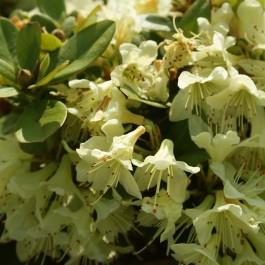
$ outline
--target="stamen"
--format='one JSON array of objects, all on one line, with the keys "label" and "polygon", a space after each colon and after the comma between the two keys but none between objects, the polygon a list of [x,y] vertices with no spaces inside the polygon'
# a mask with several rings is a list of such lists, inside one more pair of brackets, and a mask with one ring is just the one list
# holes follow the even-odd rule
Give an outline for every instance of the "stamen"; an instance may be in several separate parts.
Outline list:
[{"label": "stamen", "polygon": [[154,165],[150,163],[144,173],[146,175],[148,171],[150,168],[151,167]]},{"label": "stamen", "polygon": [[161,181],[163,173],[162,169],[161,171],[160,169],[159,172],[157,183],[155,197],[154,202],[154,206],[153,211],[155,214],[156,210],[157,202],[157,197],[159,194]]},{"label": "stamen", "polygon": [[243,163],[240,168],[236,174],[235,178],[234,179],[234,184],[237,184],[238,188],[242,183],[239,183],[240,177],[242,176],[243,170],[245,166],[245,163]]},{"label": "stamen", "polygon": [[92,170],[91,168],[87,173],[91,174],[92,173],[100,168],[101,166],[106,165],[107,162],[110,164],[106,167],[111,168],[115,162],[113,158],[105,157],[103,157],[103,159],[96,162],[91,165]]},{"label": "stamen", "polygon": [[167,174],[167,193],[169,196],[170,192],[170,178],[173,178],[173,168],[171,164],[167,169],[168,173]]},{"label": "stamen", "polygon": [[115,165],[114,172],[113,170],[112,174],[114,177],[112,184],[111,182],[111,187],[115,187],[116,188],[119,181],[119,175],[120,175],[119,173],[121,169],[121,166],[119,162],[116,162]]},{"label": "stamen", "polygon": [[152,165],[153,167],[150,171],[150,178],[147,188],[148,191],[149,189],[151,184],[154,176],[156,172],[156,166],[152,164],[150,164],[150,167]]},{"label": "stamen", "polygon": [[110,96],[106,95],[106,97],[105,95],[102,101],[97,108],[96,111],[97,113],[97,111],[106,109],[110,102],[112,98]]}]

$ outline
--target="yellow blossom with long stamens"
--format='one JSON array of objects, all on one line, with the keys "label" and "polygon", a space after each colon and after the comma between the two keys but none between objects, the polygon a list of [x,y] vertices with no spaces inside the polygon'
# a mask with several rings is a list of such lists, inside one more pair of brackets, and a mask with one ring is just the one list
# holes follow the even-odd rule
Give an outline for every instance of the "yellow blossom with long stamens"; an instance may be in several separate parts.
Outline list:
[{"label": "yellow blossom with long stamens", "polygon": [[162,181],[167,183],[167,193],[174,201],[182,203],[185,199],[186,193],[186,189],[189,183],[189,180],[185,172],[189,172],[193,174],[199,172],[199,167],[194,167],[190,166],[184,162],[176,160],[173,152],[174,146],[173,142],[169,139],[165,139],[161,144],[160,148],[154,156],[150,156],[146,157],[144,161],[136,170],[135,174],[135,178],[138,184],[141,191],[147,190],[155,186],[156,186],[155,198],[154,205],[156,205],[157,196],[159,195],[160,186]]},{"label": "yellow blossom with long stamens", "polygon": [[[138,187],[130,171],[132,170],[132,162],[134,145],[139,137],[141,135],[145,132],[145,128],[143,126],[139,126],[132,132],[119,136],[114,136],[111,144],[106,142],[105,137],[98,136],[92,137],[85,143],[81,144],[81,145],[77,152],[82,159],[77,165],[77,181],[92,183],[92,189],[106,193],[109,188],[116,188],[119,182],[130,195],[140,198],[142,197]],[[96,144],[100,142],[100,146]],[[102,149],[98,149],[101,147],[102,145]]]}]

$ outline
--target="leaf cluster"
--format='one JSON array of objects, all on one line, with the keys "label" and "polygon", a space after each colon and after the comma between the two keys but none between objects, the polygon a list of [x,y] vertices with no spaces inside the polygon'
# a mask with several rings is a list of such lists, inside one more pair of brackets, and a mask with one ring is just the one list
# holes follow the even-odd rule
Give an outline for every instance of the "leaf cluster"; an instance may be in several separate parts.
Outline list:
[{"label": "leaf cluster", "polygon": [[54,97],[51,92],[55,90],[54,87],[62,85],[72,77],[85,70],[102,54],[109,44],[115,32],[115,22],[106,20],[95,23],[93,19],[93,12],[81,25],[77,23],[77,17],[73,14],[66,14],[65,4],[63,0],[54,1],[38,0],[37,5],[40,12],[34,15],[30,15],[20,11],[13,12],[13,16],[9,19],[0,16],[0,99],[10,105],[14,111],[20,113],[14,129],[17,140],[21,143],[42,143],[55,133],[64,123],[67,115],[67,109],[63,102]]}]

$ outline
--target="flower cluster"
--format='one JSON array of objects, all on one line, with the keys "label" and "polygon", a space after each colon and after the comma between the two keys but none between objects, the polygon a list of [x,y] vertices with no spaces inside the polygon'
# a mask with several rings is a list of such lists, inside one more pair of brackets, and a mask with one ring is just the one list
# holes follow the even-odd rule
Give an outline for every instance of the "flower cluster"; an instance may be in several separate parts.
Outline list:
[{"label": "flower cluster", "polygon": [[[139,256],[150,244],[166,242],[166,253],[181,264],[220,265],[265,265],[265,39],[264,35],[265,19],[264,2],[256,0],[230,1],[175,1],[171,0],[115,1],[66,1],[53,8],[52,1],[40,1],[36,8],[28,12],[17,11],[8,18],[0,18],[0,40],[3,44],[0,53],[0,215],[3,225],[0,242],[15,240],[18,258],[23,262],[48,256],[67,265],[86,264],[91,261],[108,265],[121,254],[129,253]],[[139,247],[131,239],[137,237],[147,242]],[[151,238],[143,234],[148,228],[155,233]],[[26,41],[30,35],[32,44]]]}]

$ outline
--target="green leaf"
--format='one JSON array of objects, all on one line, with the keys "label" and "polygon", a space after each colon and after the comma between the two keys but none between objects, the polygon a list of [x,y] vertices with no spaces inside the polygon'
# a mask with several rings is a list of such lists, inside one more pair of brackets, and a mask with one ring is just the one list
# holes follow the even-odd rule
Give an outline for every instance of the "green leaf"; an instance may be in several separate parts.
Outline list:
[{"label": "green leaf", "polygon": [[41,33],[41,50],[52,52],[50,51],[54,51],[62,46],[62,41],[60,40],[55,36],[51,34],[47,33]]},{"label": "green leaf", "polygon": [[41,30],[38,24],[32,23],[30,23],[19,31],[17,37],[17,56],[18,62],[21,68],[23,69],[27,69],[33,71],[34,69],[40,54],[41,38]]},{"label": "green leaf", "polygon": [[61,26],[61,29],[64,33],[67,39],[68,38],[73,34],[73,33],[76,23],[76,18],[74,16],[70,16],[66,18],[63,22]]},{"label": "green leaf", "polygon": [[8,62],[11,60],[12,60],[12,56],[9,50],[7,41],[6,40],[6,36],[5,36],[2,28],[2,24],[3,24],[1,20],[0,21],[1,21],[0,34],[0,39],[1,43],[0,48],[0,59],[1,59]]},{"label": "green leaf", "polygon": [[40,81],[37,83],[28,87],[30,89],[36,87],[38,87],[43,86],[47,84],[52,80],[54,76],[67,66],[69,63],[69,61],[67,61],[58,66],[51,72]]},{"label": "green leaf", "polygon": [[19,143],[20,148],[25,152],[34,155],[39,155],[44,154],[51,151],[58,143],[58,138],[56,137],[50,137],[45,140],[46,141],[41,142],[23,143]]},{"label": "green leaf", "polygon": [[0,74],[12,81],[15,81],[16,76],[15,72],[14,59],[15,52],[14,50],[14,46],[16,42],[16,34],[17,30],[14,27],[11,22],[10,23],[7,19],[1,18],[0,19]]},{"label": "green leaf", "polygon": [[168,106],[166,104],[153,101],[143,99],[133,91],[130,87],[126,86],[122,88],[119,89],[129,98],[127,99],[133,100],[144,103],[145,104],[150,105],[154,107],[163,108],[167,108]]},{"label": "green leaf", "polygon": [[35,155],[39,155],[44,153],[48,151],[46,140],[45,142],[41,142],[27,143],[20,143],[19,145],[21,149],[25,152],[29,154]]},{"label": "green leaf", "polygon": [[40,64],[38,76],[38,81],[44,78],[48,68],[50,64],[50,58],[49,53],[47,53],[42,60]]},{"label": "green leaf", "polygon": [[209,19],[210,19],[211,7],[209,3],[209,1],[202,0],[198,0],[193,3],[189,8],[186,13],[185,13],[177,26],[183,30],[186,36],[191,36],[190,32],[197,33],[198,31],[197,18],[202,17]]},{"label": "green leaf", "polygon": [[18,93],[16,89],[12,87],[2,87],[4,88],[0,88],[0,98],[3,98],[10,97],[18,95]]},{"label": "green leaf", "polygon": [[37,0],[37,3],[39,8],[41,12],[46,14],[50,16],[52,18],[58,21],[58,20],[62,19],[65,14],[66,14],[66,10],[64,0]]},{"label": "green leaf", "polygon": [[97,58],[102,54],[107,47],[111,40],[114,34],[115,30],[115,25],[113,21],[106,20],[92,25],[86,28],[82,31],[75,34],[67,41],[64,44],[61,48],[58,55],[57,61],[57,65],[69,60],[70,64],[56,75],[52,82],[56,83],[65,79],[85,69]]},{"label": "green leaf", "polygon": [[[4,18],[0,18],[0,26],[5,39],[6,45],[7,43],[7,47],[11,55],[14,57],[16,56],[16,42],[17,34],[18,30],[10,20]],[[1,40],[1,47],[2,45],[2,38]]]},{"label": "green leaf", "polygon": [[173,20],[168,17],[157,15],[142,15],[141,17],[143,20],[142,24],[142,28],[143,28],[146,30],[160,31],[173,32],[174,30],[172,21]]},{"label": "green leaf", "polygon": [[30,19],[32,22],[37,22],[43,27],[45,27],[48,32],[51,32],[57,28],[56,23],[56,22],[47,15],[43,14],[37,14],[33,15]]},{"label": "green leaf", "polygon": [[3,134],[13,134],[15,125],[18,119],[21,114],[13,110],[9,114],[5,115],[5,117],[1,127],[0,132]]},{"label": "green leaf", "polygon": [[67,114],[67,108],[62,102],[54,100],[44,100],[33,104],[28,107],[18,120],[15,129],[15,135],[19,142],[23,143],[42,142],[46,140],[50,136],[56,132],[63,124],[66,118]]},{"label": "green leaf", "polygon": [[203,162],[208,160],[209,159],[209,155],[207,153],[204,149],[196,149],[189,152],[187,152],[182,155],[176,157],[177,160],[180,161],[184,161],[190,165],[193,166],[195,166]]},{"label": "green leaf", "polygon": [[0,75],[2,75],[8,79],[14,82],[16,78],[14,67],[14,66],[1,59],[0,60]]}]

